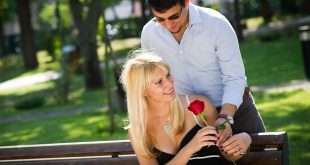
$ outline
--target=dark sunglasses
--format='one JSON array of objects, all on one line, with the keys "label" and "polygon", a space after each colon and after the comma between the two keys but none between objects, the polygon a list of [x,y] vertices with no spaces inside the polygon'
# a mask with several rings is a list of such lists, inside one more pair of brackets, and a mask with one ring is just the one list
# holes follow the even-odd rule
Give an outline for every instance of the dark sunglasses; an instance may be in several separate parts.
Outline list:
[{"label": "dark sunglasses", "polygon": [[[172,21],[176,20],[180,18],[183,7],[181,7],[180,11],[178,13],[174,14],[167,18],[168,20]],[[162,23],[167,19],[161,18],[155,18],[157,17],[153,18],[153,21],[160,23]]]}]

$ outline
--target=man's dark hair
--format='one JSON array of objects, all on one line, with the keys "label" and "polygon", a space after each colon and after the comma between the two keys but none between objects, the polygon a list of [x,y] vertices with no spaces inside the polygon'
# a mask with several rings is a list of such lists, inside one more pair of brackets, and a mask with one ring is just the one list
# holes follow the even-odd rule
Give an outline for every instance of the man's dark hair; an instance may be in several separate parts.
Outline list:
[{"label": "man's dark hair", "polygon": [[179,4],[183,7],[185,7],[185,0],[146,0],[147,3],[150,8],[153,9],[158,12],[163,13],[174,6],[178,4]]}]

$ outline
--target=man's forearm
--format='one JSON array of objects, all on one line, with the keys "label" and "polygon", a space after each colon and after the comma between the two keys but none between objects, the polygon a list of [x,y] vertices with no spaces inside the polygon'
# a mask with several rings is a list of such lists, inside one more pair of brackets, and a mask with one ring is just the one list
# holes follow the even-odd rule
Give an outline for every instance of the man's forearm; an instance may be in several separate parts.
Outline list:
[{"label": "man's forearm", "polygon": [[222,110],[221,108],[220,114],[227,114],[232,117],[233,117],[237,109],[237,106],[232,104],[226,103],[224,105],[223,103]]}]

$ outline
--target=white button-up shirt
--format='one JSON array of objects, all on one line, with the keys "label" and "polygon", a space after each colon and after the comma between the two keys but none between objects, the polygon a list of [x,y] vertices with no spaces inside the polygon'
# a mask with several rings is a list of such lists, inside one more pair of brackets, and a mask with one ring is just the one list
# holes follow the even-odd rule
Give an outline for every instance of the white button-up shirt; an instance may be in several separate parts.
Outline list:
[{"label": "white button-up shirt", "polygon": [[242,101],[242,97],[246,83],[246,79],[244,67],[239,48],[237,37],[232,27],[223,15],[214,10],[197,6],[190,3],[189,8],[189,24],[179,44],[170,32],[164,27],[158,23],[151,20],[144,26],[141,36],[141,44],[143,49],[151,49],[164,59],[171,66],[171,73],[174,77],[175,89],[178,94],[189,95],[196,94],[203,95],[210,99],[213,104],[217,107],[225,103],[235,104],[238,108]]}]

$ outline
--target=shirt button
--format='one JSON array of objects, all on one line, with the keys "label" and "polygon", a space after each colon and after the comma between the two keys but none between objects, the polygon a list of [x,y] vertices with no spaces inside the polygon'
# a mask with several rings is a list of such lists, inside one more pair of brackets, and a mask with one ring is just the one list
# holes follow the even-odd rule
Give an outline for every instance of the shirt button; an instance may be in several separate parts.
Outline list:
[{"label": "shirt button", "polygon": [[180,54],[184,53],[182,52],[184,51],[179,51]]}]

